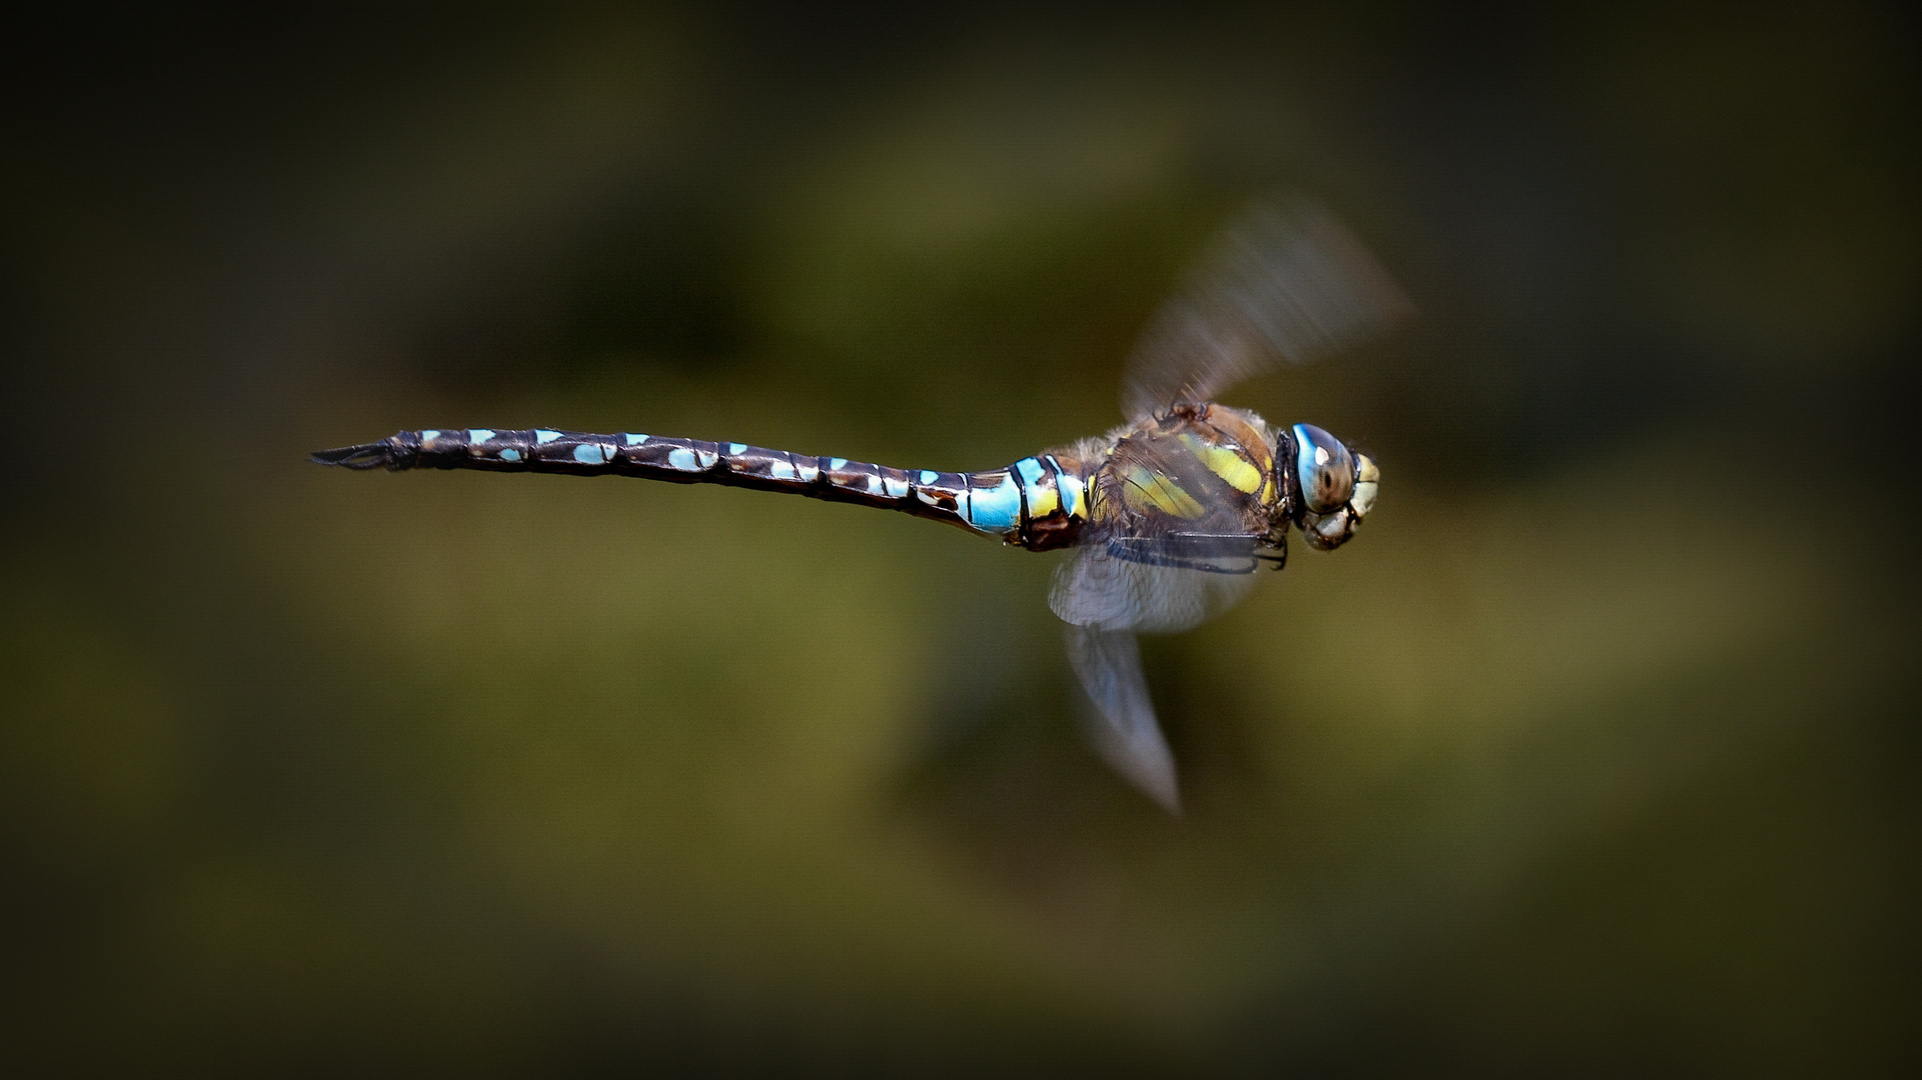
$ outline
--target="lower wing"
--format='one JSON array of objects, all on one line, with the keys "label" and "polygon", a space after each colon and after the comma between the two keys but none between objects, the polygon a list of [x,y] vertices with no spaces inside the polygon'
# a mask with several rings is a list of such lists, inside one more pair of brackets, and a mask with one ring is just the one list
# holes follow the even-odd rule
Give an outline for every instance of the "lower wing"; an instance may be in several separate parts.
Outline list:
[{"label": "lower wing", "polygon": [[1086,726],[1090,741],[1114,769],[1171,812],[1179,814],[1179,790],[1173,757],[1159,728],[1142,669],[1135,636],[1127,631],[1070,626],[1067,631],[1069,660],[1093,706],[1094,715]]},{"label": "lower wing", "polygon": [[1256,537],[1176,534],[1151,538],[1094,538],[1057,571],[1050,598],[1051,609],[1068,624],[1069,660],[1095,712],[1088,734],[1099,752],[1120,773],[1172,812],[1180,811],[1174,759],[1161,733],[1141,665],[1134,632],[1177,632],[1201,623],[1240,601],[1254,584]]}]

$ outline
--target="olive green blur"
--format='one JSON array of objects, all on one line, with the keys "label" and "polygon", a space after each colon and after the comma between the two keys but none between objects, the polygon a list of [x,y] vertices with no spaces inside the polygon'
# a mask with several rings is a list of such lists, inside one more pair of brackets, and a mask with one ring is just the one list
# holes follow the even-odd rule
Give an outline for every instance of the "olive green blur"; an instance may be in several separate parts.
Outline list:
[{"label": "olive green blur", "polygon": [[[1298,10],[1036,13],[1029,5],[767,11],[756,5],[209,19],[156,10],[9,30],[0,121],[0,299],[7,457],[0,567],[1,1042],[41,1075],[1140,1075],[1898,1075],[1917,1065],[1919,813],[1916,371],[1922,275],[1914,24],[1892,4],[1612,5],[1582,13],[1358,2]],[[1305,550],[1217,623],[1143,647],[1187,802],[1177,820],[1116,778],[1086,745],[1047,587],[1055,561],[906,517],[747,491],[596,478],[317,469],[306,453],[422,427],[558,427],[723,439],[921,469],[988,469],[1114,425],[1122,361],[1187,259],[1252,199],[1276,192],[1321,200],[1381,256],[1420,311],[1396,333],[1334,360],[1241,385],[1227,403],[1328,428],[1381,466],[1379,505],[1339,552]]]}]

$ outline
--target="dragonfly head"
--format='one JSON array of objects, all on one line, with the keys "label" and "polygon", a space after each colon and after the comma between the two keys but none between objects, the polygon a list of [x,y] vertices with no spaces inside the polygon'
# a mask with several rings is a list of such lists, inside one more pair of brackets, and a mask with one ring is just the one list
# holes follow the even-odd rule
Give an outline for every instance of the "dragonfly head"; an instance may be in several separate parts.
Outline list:
[{"label": "dragonfly head", "polygon": [[1379,469],[1371,457],[1354,452],[1323,429],[1307,424],[1297,424],[1282,436],[1276,460],[1283,465],[1283,484],[1288,493],[1293,520],[1310,546],[1318,550],[1332,550],[1348,540],[1374,505],[1379,485]]}]

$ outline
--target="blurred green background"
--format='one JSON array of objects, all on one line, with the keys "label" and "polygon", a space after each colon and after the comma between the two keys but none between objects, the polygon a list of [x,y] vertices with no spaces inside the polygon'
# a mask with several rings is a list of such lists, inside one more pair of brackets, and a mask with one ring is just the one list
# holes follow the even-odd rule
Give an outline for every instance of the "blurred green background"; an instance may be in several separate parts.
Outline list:
[{"label": "blurred green background", "polygon": [[[1916,453],[1918,230],[1914,24],[1892,4],[1614,5],[1555,15],[1497,5],[1349,4],[1232,12],[1209,9],[475,8],[443,15],[78,16],[9,33],[0,231],[8,457],[0,583],[0,788],[6,1057],[55,1072],[596,1074],[1895,1074],[1916,1063],[1918,843]],[[1187,259],[1253,195],[1312,192],[1368,239],[1422,310],[1414,323],[1337,361],[1248,383],[1231,398],[1278,421],[1313,420],[1378,456],[1386,488],[1363,536],[1334,556],[1298,556],[1226,619],[1145,649],[1190,806],[1174,821],[1104,770],[1076,736],[1073,686],[1044,596],[1052,562],[913,519],[735,490],[489,474],[350,475],[305,464],[307,451],[433,425],[682,433],[940,470],[986,468],[1113,424],[1121,357]]]}]

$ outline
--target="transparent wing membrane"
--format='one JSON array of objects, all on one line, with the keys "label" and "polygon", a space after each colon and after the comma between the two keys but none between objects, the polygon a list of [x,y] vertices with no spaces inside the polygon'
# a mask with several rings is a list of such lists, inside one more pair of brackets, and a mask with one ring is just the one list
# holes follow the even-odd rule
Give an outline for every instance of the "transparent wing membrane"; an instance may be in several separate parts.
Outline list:
[{"label": "transparent wing membrane", "polygon": [[1168,542],[1168,538],[1130,538],[1091,543],[1079,549],[1074,558],[1056,570],[1049,603],[1056,616],[1073,626],[1167,634],[1189,629],[1223,612],[1245,597],[1255,582],[1252,538],[1237,538],[1234,551],[1224,554],[1220,545],[1229,538],[1208,537],[1193,550]]},{"label": "transparent wing membrane", "polygon": [[1131,358],[1121,404],[1131,419],[1151,415],[1177,401],[1211,401],[1231,384],[1283,363],[1305,363],[1366,338],[1413,309],[1405,297],[1361,243],[1326,211],[1308,202],[1260,206],[1229,229],[1190,271],[1178,293],[1155,315]]},{"label": "transparent wing membrane", "polygon": [[1067,630],[1068,656],[1094,711],[1087,728],[1091,742],[1112,767],[1172,812],[1179,812],[1179,793],[1174,761],[1156,719],[1133,634],[1123,631],[1071,625]]}]

